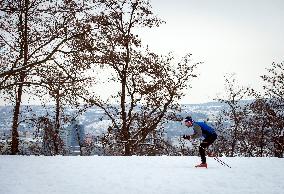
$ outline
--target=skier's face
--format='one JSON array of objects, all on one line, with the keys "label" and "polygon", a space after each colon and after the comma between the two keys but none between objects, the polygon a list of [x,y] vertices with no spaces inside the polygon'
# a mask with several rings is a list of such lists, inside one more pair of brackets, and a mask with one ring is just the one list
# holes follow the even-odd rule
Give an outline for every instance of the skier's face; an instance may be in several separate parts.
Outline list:
[{"label": "skier's face", "polygon": [[193,125],[191,121],[185,121],[185,125],[188,127],[192,127],[192,125]]}]

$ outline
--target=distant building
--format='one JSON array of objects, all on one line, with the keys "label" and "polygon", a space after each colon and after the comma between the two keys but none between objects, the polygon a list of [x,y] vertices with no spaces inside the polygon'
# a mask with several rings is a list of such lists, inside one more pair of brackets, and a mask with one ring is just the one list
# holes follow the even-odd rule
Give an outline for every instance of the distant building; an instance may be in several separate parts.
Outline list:
[{"label": "distant building", "polygon": [[65,142],[70,151],[72,155],[76,155],[80,154],[80,146],[83,146],[84,144],[85,138],[85,134],[84,125],[79,123],[77,122],[79,121],[73,121],[70,126],[69,126],[67,131],[66,138]]},{"label": "distant building", "polygon": [[71,140],[70,136],[71,138],[71,131],[68,127],[67,129],[61,130],[60,130],[59,134],[61,139],[64,143],[64,148],[67,150],[69,150]]}]

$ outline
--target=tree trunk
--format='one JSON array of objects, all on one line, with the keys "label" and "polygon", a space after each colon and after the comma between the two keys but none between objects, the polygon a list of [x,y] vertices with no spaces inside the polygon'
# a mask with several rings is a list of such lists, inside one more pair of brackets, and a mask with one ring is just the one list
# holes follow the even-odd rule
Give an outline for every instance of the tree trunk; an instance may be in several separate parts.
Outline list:
[{"label": "tree trunk", "polygon": [[[25,70],[20,73],[20,77],[19,84],[16,96],[16,103],[14,109],[13,121],[12,130],[12,138],[11,153],[12,155],[16,155],[19,151],[18,147],[19,145],[19,136],[18,131],[19,119],[21,102],[22,98],[23,88],[23,84],[25,80],[26,74]],[[22,36],[21,40],[23,52],[21,52],[21,56],[23,57],[23,66],[27,66],[28,62],[28,4],[29,4],[28,0],[25,0],[22,12],[20,16],[19,31],[23,33]],[[22,17],[22,13],[23,15],[25,17]]]},{"label": "tree trunk", "polygon": [[264,126],[262,125],[261,133],[260,148],[260,155],[258,156],[263,157],[264,147],[265,142],[264,141]]},{"label": "tree trunk", "polygon": [[126,106],[125,108],[126,100],[126,70],[124,70],[123,73],[123,77],[121,82],[122,86],[121,99],[122,121],[122,139],[124,143],[124,155],[126,156],[130,156],[131,154],[129,138],[130,138],[126,120],[127,120],[126,111]]},{"label": "tree trunk", "polygon": [[58,87],[58,90],[56,100],[56,108],[55,125],[55,130],[53,142],[54,144],[55,154],[56,156],[59,152],[59,137],[60,121],[60,96],[59,91],[60,91]]},{"label": "tree trunk", "polygon": [[234,139],[231,146],[231,152],[230,157],[234,157],[235,147],[236,144]]},{"label": "tree trunk", "polygon": [[18,129],[18,125],[20,110],[21,101],[22,93],[22,89],[23,85],[21,84],[18,89],[16,99],[16,103],[14,109],[13,119],[12,132],[12,138],[11,153],[12,155],[16,155],[19,151],[18,147],[19,145],[19,138]]}]

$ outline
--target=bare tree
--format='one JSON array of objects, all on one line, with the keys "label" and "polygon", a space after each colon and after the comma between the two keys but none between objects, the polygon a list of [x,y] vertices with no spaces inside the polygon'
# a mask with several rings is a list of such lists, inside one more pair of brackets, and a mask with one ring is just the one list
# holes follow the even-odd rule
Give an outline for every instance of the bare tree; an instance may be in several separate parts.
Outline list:
[{"label": "bare tree", "polygon": [[271,108],[268,102],[264,99],[259,98],[252,102],[249,107],[251,112],[250,111],[250,115],[247,120],[249,128],[250,128],[247,134],[248,134],[245,138],[252,146],[253,144],[253,156],[257,156],[261,157],[270,155],[271,151],[271,137],[273,136],[273,132],[272,127],[275,122],[275,113]]},{"label": "bare tree", "polygon": [[12,130],[12,139],[11,154],[18,154],[18,123],[20,112],[20,107],[23,93],[25,92],[25,88],[29,87],[34,82],[33,75],[37,68],[54,60],[58,53],[70,52],[70,45],[68,48],[68,43],[75,39],[79,38],[90,31],[90,27],[81,25],[80,20],[85,9],[85,1],[60,1],[38,0],[31,1],[29,0],[4,0],[0,2],[1,12],[0,26],[1,54],[0,89],[1,91],[12,95],[14,104],[14,110]]},{"label": "bare tree", "polygon": [[273,110],[273,114],[269,117],[274,120],[269,120],[270,123],[271,121],[272,126],[271,126],[273,131],[272,134],[272,138],[273,136],[272,142],[274,142],[274,151],[276,156],[281,156],[281,154],[283,158],[284,147],[283,149],[283,134],[281,137],[281,132],[284,128],[284,110],[283,112],[284,102],[284,64],[283,62],[281,63],[272,63],[271,67],[267,69],[267,74],[262,76],[261,77],[265,83],[263,87],[265,91],[265,98],[270,100],[267,100],[270,107],[271,113]]},{"label": "bare tree", "polygon": [[[245,156],[273,156],[271,155],[279,156],[283,155],[283,144],[278,141],[281,140],[281,131],[283,127],[283,64],[277,64],[273,63],[272,68],[268,69],[268,75],[261,76],[265,83],[264,88],[265,94],[264,96],[253,89],[244,90],[244,89],[232,90],[235,80],[231,81],[226,78],[229,88],[229,100],[220,100],[229,105],[228,111],[224,114],[233,125],[229,127],[224,127],[223,131],[229,132],[224,137],[224,133],[222,132],[223,141],[228,143],[231,146],[231,156],[233,156],[234,152]],[[243,95],[248,94],[255,99],[251,103],[240,106],[240,101],[245,96]],[[225,137],[230,137],[232,139],[227,142],[229,139]],[[226,122],[223,118],[222,124]]]},{"label": "bare tree", "polygon": [[237,81],[234,74],[232,74],[225,78],[225,87],[226,97],[224,98],[219,98],[218,100],[223,103],[226,104],[228,109],[224,111],[223,112],[224,117],[223,122],[231,123],[228,125],[230,126],[225,126],[225,129],[223,129],[222,134],[223,138],[228,140],[227,141],[228,145],[230,149],[230,156],[233,156],[238,153],[240,146],[240,142],[242,138],[243,129],[242,125],[242,121],[246,116],[246,112],[243,105],[241,104],[241,100],[243,100],[246,94],[247,90],[246,88],[237,85]]},{"label": "bare tree", "polygon": [[[114,73],[111,79],[115,85],[119,87],[118,93],[111,96],[112,101],[118,102],[118,107],[112,105],[106,101],[96,98],[92,100],[93,104],[103,109],[105,113],[112,121],[113,125],[111,127],[114,132],[114,139],[112,147],[116,147],[120,154],[126,155],[139,154],[144,150],[154,146],[162,127],[162,123],[168,118],[174,115],[179,108],[178,101],[184,93],[184,89],[189,88],[189,79],[196,76],[193,72],[197,64],[191,64],[191,55],[186,55],[181,62],[175,64],[173,56],[160,56],[142,47],[141,42],[138,35],[134,34],[134,30],[138,28],[142,28],[159,26],[163,22],[153,15],[149,1],[143,0],[132,1],[128,0],[119,1],[109,0],[107,1],[99,1],[99,4],[104,11],[95,17],[99,27],[100,37],[93,37],[101,41],[93,45],[96,62],[106,69],[110,69]],[[146,144],[151,147],[145,148]]]},{"label": "bare tree", "polygon": [[[89,94],[89,90],[93,83],[94,78],[89,77],[91,76],[85,76],[84,73],[85,68],[80,67],[81,71],[77,66],[71,66],[65,65],[64,71],[59,69],[55,66],[50,65],[46,66],[43,65],[39,70],[38,74],[40,81],[38,86],[33,90],[39,92],[38,96],[41,98],[49,98],[49,103],[52,102],[55,104],[54,110],[53,127],[56,136],[60,136],[60,132],[64,133],[64,131],[68,129],[61,128],[63,124],[67,124],[74,120],[86,110],[89,104],[82,105]],[[55,144],[55,154],[59,154],[58,153],[57,144]],[[66,113],[65,109],[69,109],[70,111]],[[67,63],[68,59],[64,62]]]},{"label": "bare tree", "polygon": [[224,116],[228,114],[226,111],[227,110],[222,110],[220,114],[216,116],[216,121],[214,122],[214,126],[218,135],[218,137],[213,146],[214,152],[217,155],[223,155],[223,154],[227,156],[231,155],[231,150],[230,150],[228,145],[230,145],[230,134],[227,130],[229,121],[227,117]]},{"label": "bare tree", "polygon": [[64,143],[60,137],[56,132],[54,129],[53,124],[53,123],[47,116],[43,116],[38,119],[37,126],[38,129],[42,135],[43,139],[42,144],[42,154],[49,156],[56,155],[60,153],[62,154],[65,152],[64,147]]}]

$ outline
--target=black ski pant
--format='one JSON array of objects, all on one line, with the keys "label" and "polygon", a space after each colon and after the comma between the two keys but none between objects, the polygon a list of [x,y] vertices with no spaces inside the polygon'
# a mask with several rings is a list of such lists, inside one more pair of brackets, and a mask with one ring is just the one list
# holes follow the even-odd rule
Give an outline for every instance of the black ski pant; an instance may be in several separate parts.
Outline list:
[{"label": "black ski pant", "polygon": [[211,135],[207,135],[207,136],[202,142],[199,147],[199,152],[201,157],[201,161],[202,163],[206,163],[206,159],[205,154],[206,148],[208,148],[217,138],[217,134],[209,134]]}]

